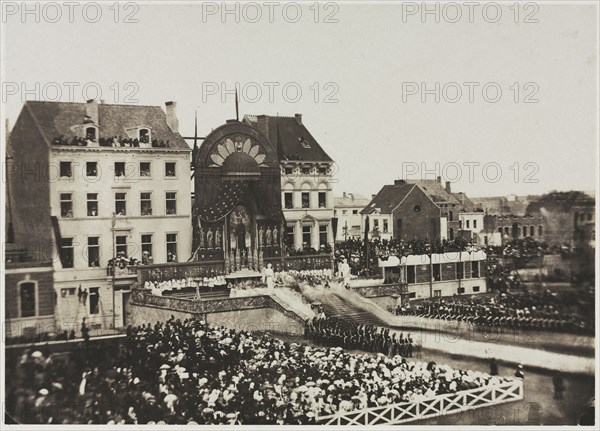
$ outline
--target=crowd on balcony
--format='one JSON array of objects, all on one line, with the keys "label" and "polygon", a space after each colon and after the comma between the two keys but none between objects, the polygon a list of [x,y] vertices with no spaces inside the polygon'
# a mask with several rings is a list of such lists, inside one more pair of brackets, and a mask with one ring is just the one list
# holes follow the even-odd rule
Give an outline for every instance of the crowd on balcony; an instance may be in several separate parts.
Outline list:
[{"label": "crowd on balcony", "polygon": [[313,255],[322,254],[327,255],[332,253],[332,248],[330,244],[321,244],[318,249],[312,247],[305,243],[303,247],[295,250],[292,246],[286,246],[286,251],[289,256],[296,256]]},{"label": "crowd on balcony", "polygon": [[228,285],[224,276],[213,276],[215,277],[191,278],[193,277],[183,278],[176,278],[158,281],[150,280],[145,281],[144,286],[145,289],[149,289],[153,295],[162,296],[165,294],[169,294],[181,292],[185,290],[204,288],[205,287],[211,288]]},{"label": "crowd on balcony", "polygon": [[360,276],[367,276],[379,273],[378,262],[379,258],[384,260],[391,256],[396,256],[419,255],[423,254],[467,251],[472,249],[472,245],[464,239],[458,238],[452,241],[445,240],[441,241],[430,242],[420,239],[416,239],[408,241],[404,241],[392,239],[391,240],[375,238],[368,240],[368,254],[365,258],[365,250],[367,250],[367,242],[363,239],[349,239],[336,245],[335,252],[335,259],[339,262],[346,258],[353,274]]},{"label": "crowd on balcony", "polygon": [[360,350],[375,353],[380,353],[392,357],[399,355],[405,358],[413,356],[415,344],[409,333],[406,338],[402,333],[398,336],[394,333],[390,333],[389,328],[382,328],[370,325],[361,325],[347,319],[342,319],[335,317],[322,317],[318,316],[305,322],[305,337],[312,340],[321,345],[336,347],[341,347],[351,350]]},{"label": "crowd on balcony", "polygon": [[315,287],[321,286],[326,287],[330,287],[329,283],[334,279],[334,275],[332,269],[316,269],[312,270],[292,270],[275,272],[274,277],[274,281],[276,285],[282,285],[284,286],[289,285],[295,282],[307,282],[310,286]]},{"label": "crowd on balcony", "polygon": [[396,315],[409,315],[448,320],[462,321],[485,326],[572,332],[581,333],[591,333],[594,329],[594,306],[595,302],[593,289],[583,289],[576,292],[551,292],[547,290],[502,293],[496,296],[463,298],[454,297],[447,300],[439,298],[425,301],[419,304],[396,308]]},{"label": "crowd on balcony", "polygon": [[142,136],[140,139],[136,138],[123,138],[122,136],[104,137],[96,138],[92,136],[81,137],[75,136],[70,138],[63,135],[60,135],[52,140],[52,145],[81,146],[91,146],[96,145],[104,147],[123,147],[140,148],[140,144],[143,144],[145,148],[149,144],[155,148],[162,148],[169,147],[169,140],[165,141],[156,139],[150,141],[147,135]]},{"label": "crowd on balcony", "polygon": [[510,379],[480,372],[457,370],[434,362],[408,361],[400,355],[392,356],[349,353],[339,347],[309,347],[243,331],[211,327],[198,320],[176,321],[173,317],[165,322],[128,329],[125,342],[112,345],[84,343],[66,359],[64,354],[52,354],[28,351],[19,360],[8,390],[7,405],[8,413],[25,423],[138,424],[222,424],[226,425],[249,424],[315,424],[319,417],[340,412],[410,401],[418,401],[437,395],[502,383]]}]

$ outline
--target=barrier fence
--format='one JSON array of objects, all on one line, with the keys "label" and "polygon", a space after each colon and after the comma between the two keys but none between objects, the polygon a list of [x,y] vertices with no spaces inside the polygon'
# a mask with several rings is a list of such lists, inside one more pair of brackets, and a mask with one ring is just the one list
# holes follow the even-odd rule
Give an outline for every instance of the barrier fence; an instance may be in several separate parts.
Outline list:
[{"label": "barrier fence", "polygon": [[384,406],[346,412],[337,413],[333,415],[319,417],[317,423],[325,425],[362,425],[366,426],[379,425],[391,425],[405,423],[445,415],[458,413],[508,402],[523,400],[523,380],[514,379],[497,385],[489,386],[440,395],[426,400],[393,404]]}]

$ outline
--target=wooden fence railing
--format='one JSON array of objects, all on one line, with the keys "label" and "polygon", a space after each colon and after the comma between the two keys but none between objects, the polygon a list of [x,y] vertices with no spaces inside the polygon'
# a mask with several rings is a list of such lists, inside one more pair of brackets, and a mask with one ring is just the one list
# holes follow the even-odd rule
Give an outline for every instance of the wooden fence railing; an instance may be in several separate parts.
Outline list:
[{"label": "wooden fence railing", "polygon": [[415,421],[433,417],[457,413],[507,402],[517,401],[523,399],[523,384],[522,380],[516,379],[496,385],[439,395],[435,397],[421,401],[409,402],[339,413],[318,418],[318,423],[326,425],[361,425],[365,426],[380,425],[392,425]]}]

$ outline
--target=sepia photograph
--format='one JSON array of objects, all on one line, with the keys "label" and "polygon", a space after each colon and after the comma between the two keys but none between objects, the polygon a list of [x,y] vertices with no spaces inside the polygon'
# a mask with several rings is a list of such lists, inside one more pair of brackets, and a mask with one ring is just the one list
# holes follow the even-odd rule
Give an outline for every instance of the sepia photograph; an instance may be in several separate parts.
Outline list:
[{"label": "sepia photograph", "polygon": [[271,428],[438,429],[597,429],[598,265],[596,210],[600,137],[600,2],[591,1],[188,1],[0,1],[2,154],[1,373],[2,430],[25,430]]}]

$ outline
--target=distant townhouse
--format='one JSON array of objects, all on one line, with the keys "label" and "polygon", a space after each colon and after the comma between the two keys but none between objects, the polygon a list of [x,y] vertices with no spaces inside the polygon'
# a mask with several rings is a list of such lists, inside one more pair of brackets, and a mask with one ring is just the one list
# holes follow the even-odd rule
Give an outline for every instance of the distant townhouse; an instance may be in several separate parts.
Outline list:
[{"label": "distant townhouse", "polygon": [[354,193],[349,193],[343,192],[343,195],[334,198],[334,215],[337,219],[336,241],[344,241],[348,239],[358,239],[362,238],[361,223],[361,216],[360,212],[369,204],[370,200],[364,196]]}]

